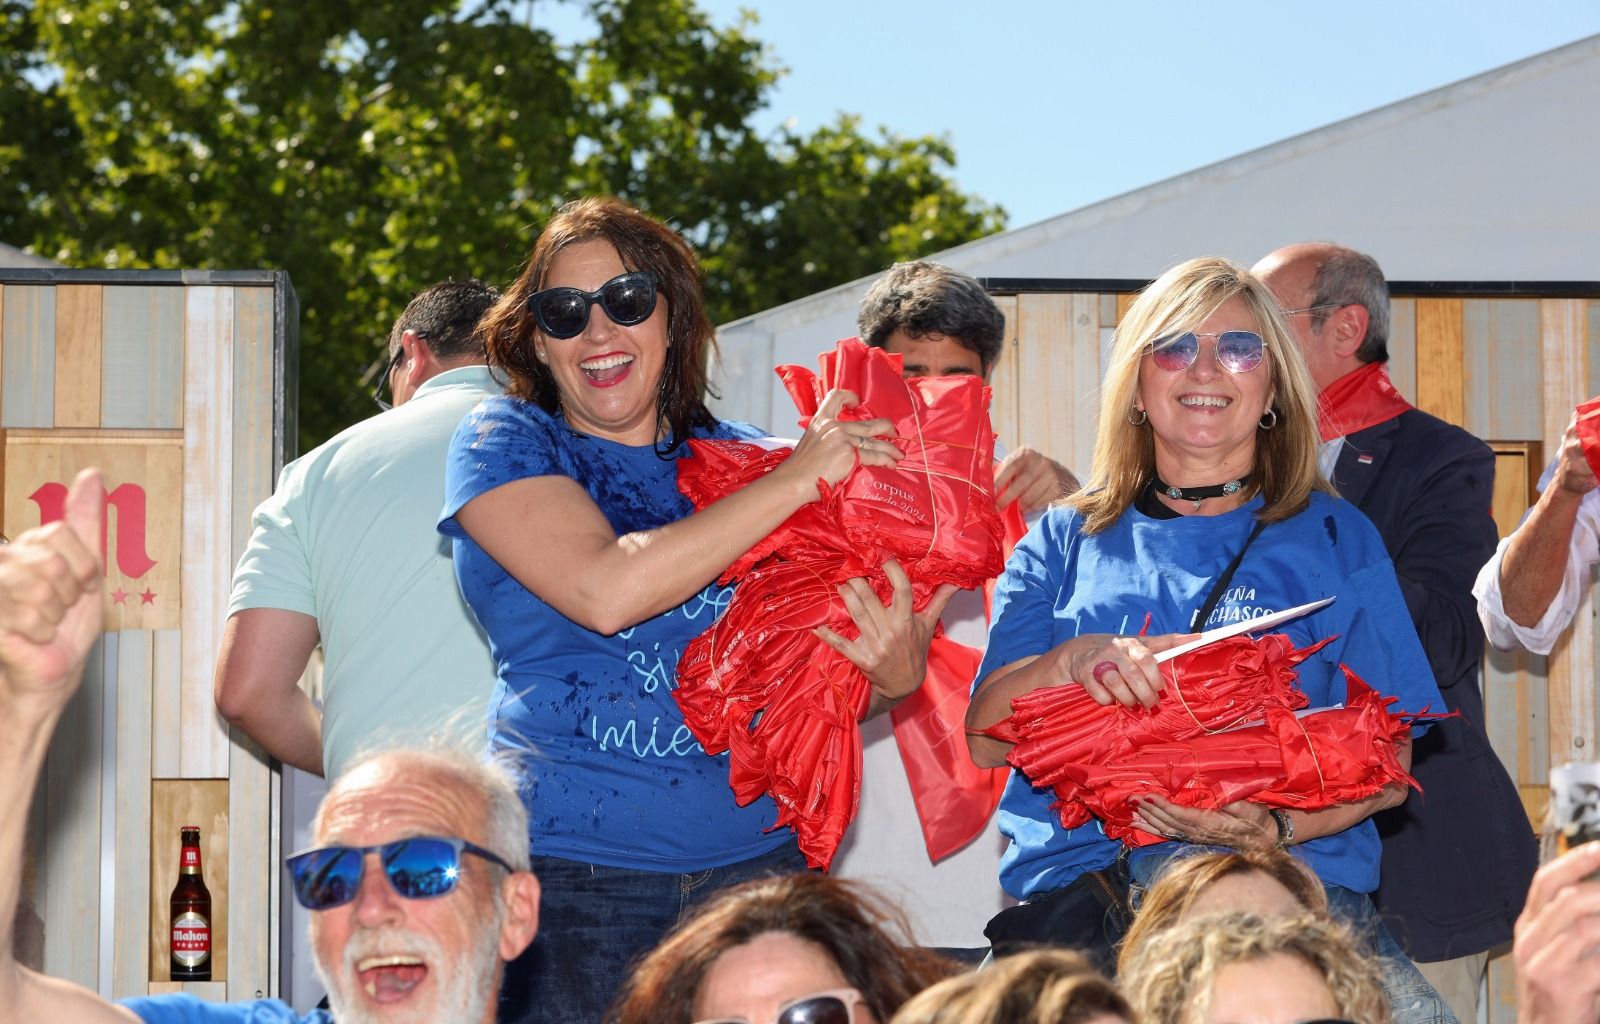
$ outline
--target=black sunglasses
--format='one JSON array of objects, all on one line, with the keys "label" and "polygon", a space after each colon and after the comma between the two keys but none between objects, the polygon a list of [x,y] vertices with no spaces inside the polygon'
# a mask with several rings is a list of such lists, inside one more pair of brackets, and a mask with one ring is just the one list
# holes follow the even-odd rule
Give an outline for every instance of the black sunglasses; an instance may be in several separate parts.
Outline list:
[{"label": "black sunglasses", "polygon": [[651,271],[633,271],[614,277],[592,293],[573,287],[555,287],[534,293],[528,301],[540,330],[553,339],[568,339],[578,336],[587,326],[592,305],[599,304],[612,321],[621,326],[637,325],[650,317],[655,309],[659,283],[658,275]]},{"label": "black sunglasses", "polygon": [[404,358],[404,347],[398,347],[390,358],[385,369],[379,377],[372,396],[375,403],[382,411],[388,411],[394,406],[391,400],[384,398],[386,391],[392,396],[391,380],[393,372],[400,365]]},{"label": "black sunglasses", "polygon": [[[781,1006],[771,1024],[855,1024],[856,1018],[855,1009],[856,1005],[866,1005],[864,998],[858,990],[849,988],[826,991],[791,1001]],[[741,1018],[713,1018],[696,1022],[696,1024],[763,1024]]]},{"label": "black sunglasses", "polygon": [[297,902],[308,910],[326,910],[353,901],[363,881],[366,853],[378,851],[385,875],[396,893],[408,899],[426,899],[445,895],[454,890],[459,878],[461,853],[468,852],[513,872],[511,865],[493,852],[462,839],[425,835],[367,847],[333,846],[303,851],[288,858],[287,864]]}]

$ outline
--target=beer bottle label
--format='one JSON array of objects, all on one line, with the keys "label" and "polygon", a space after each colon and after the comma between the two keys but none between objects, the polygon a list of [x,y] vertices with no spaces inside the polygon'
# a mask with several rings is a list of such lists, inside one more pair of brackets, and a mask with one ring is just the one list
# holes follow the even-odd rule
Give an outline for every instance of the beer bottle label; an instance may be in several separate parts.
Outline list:
[{"label": "beer bottle label", "polygon": [[210,926],[206,918],[192,911],[186,911],[173,920],[171,930],[171,954],[174,961],[185,967],[195,967],[206,961],[210,954]]},{"label": "beer bottle label", "polygon": [[184,846],[182,850],[180,864],[180,873],[194,873],[200,870],[200,856],[198,847]]}]

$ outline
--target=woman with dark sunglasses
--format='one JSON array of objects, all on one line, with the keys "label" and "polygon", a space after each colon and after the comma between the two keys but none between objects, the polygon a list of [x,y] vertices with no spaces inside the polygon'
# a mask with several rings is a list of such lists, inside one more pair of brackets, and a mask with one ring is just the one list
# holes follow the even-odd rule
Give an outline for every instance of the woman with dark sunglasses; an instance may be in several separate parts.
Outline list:
[{"label": "woman with dark sunglasses", "polygon": [[753,881],[723,892],[672,933],[636,967],[606,1018],[607,1024],[886,1024],[908,998],[952,973],[956,965],[914,944],[902,915],[867,887],[818,875],[791,875]]},{"label": "woman with dark sunglasses", "polygon": [[[491,706],[490,745],[529,754],[527,791],[534,866],[546,887],[541,938],[506,974],[501,1021],[596,1020],[630,963],[678,922],[687,907],[717,888],[774,871],[803,871],[805,862],[788,830],[771,831],[778,812],[769,797],[736,807],[724,758],[704,754],[670,695],[682,648],[713,623],[732,595],[716,577],[796,510],[819,497],[818,482],[837,483],[858,464],[889,466],[903,456],[883,435],[888,421],[847,419],[854,395],[832,392],[786,462],[765,478],[696,514],[676,487],[676,466],[689,438],[760,439],[750,425],[718,421],[706,407],[708,355],[713,343],[692,250],[674,231],[615,199],[585,199],[561,209],[541,232],[523,274],[479,324],[490,362],[508,377],[508,395],[485,402],[463,422],[452,444],[440,530],[454,539],[454,562],[461,588],[489,637],[500,675]],[[902,584],[889,605],[851,593],[859,639],[831,642],[863,669],[873,688],[872,710],[882,711],[920,686],[930,637],[943,601],[912,614],[908,582],[892,562],[886,571]]]},{"label": "woman with dark sunglasses", "polygon": [[[1115,332],[1102,390],[1102,406],[1090,485],[1050,509],[1016,549],[994,592],[995,617],[967,724],[978,731],[1010,715],[1012,698],[1045,686],[1081,685],[1101,704],[1154,707],[1166,685],[1154,657],[1199,632],[1332,597],[1334,603],[1277,627],[1298,647],[1337,637],[1298,667],[1298,684],[1315,708],[1343,703],[1347,692],[1341,662],[1408,712],[1443,706],[1380,535],[1359,510],[1336,498],[1318,468],[1314,389],[1272,294],[1253,275],[1223,259],[1191,259],[1163,274],[1136,299]],[[1183,807],[1153,795],[1136,799],[1135,826],[1161,841],[1127,851],[1094,823],[1068,831],[1060,826],[1051,789],[1036,789],[1015,770],[1000,803],[999,823],[1011,844],[1000,865],[1002,886],[1025,905],[1001,912],[988,927],[998,952],[1032,940],[1090,948],[1108,970],[1115,941],[1126,927],[1128,886],[1148,883],[1166,859],[1189,844],[1240,849],[1288,848],[1316,871],[1335,913],[1356,923],[1391,963],[1391,992],[1420,1007],[1410,1021],[1448,1019],[1448,1013],[1377,919],[1368,895],[1377,886],[1381,846],[1370,815],[1405,799],[1405,789],[1391,785],[1369,799],[1315,811],[1285,811],[1243,801],[1214,810]],[[1009,744],[969,732],[971,754],[980,766],[1004,765]]]}]

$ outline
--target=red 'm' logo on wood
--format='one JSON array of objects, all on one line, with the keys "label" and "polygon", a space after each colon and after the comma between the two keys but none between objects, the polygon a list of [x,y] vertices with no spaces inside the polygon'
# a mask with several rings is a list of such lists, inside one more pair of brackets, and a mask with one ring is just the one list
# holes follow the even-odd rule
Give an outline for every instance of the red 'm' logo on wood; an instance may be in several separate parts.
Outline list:
[{"label": "red 'm' logo on wood", "polygon": [[[146,544],[146,492],[141,486],[125,482],[107,493],[102,540],[102,558],[109,559],[107,544],[110,522],[110,508],[116,508],[117,535],[116,564],[123,576],[130,579],[141,577],[157,564],[148,554]],[[28,497],[39,506],[41,526],[64,519],[68,486],[58,482],[50,482],[43,485]]]}]

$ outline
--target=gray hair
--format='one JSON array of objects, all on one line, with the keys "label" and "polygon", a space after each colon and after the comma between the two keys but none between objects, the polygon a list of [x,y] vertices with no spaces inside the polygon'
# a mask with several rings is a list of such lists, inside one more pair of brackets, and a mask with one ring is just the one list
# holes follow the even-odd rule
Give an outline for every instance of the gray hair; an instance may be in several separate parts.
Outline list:
[{"label": "gray hair", "polygon": [[[463,791],[482,798],[484,810],[484,828],[483,845],[500,856],[517,871],[530,871],[530,841],[528,812],[519,792],[520,770],[517,759],[513,754],[487,754],[472,749],[455,737],[441,733],[418,743],[369,749],[353,757],[329,788],[330,798],[338,791],[341,781],[363,766],[379,760],[398,758],[454,776],[461,782]],[[321,812],[319,808],[317,825],[320,831]]]},{"label": "gray hair", "polygon": [[999,358],[1005,331],[1004,315],[976,279],[938,263],[919,261],[896,263],[875,281],[860,303],[858,329],[864,344],[881,349],[897,329],[916,339],[934,332],[948,337],[978,355],[982,371],[987,374]]},{"label": "gray hair", "polygon": [[1357,353],[1358,358],[1365,363],[1388,361],[1387,343],[1390,327],[1390,292],[1383,272],[1373,257],[1349,248],[1334,246],[1321,255],[1312,284],[1311,306],[1316,307],[1328,305],[1360,305],[1368,312],[1368,322],[1365,336]]}]

